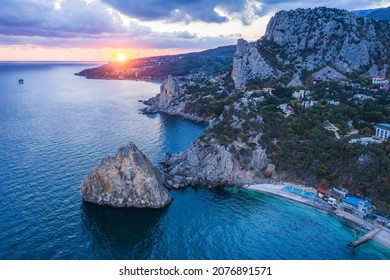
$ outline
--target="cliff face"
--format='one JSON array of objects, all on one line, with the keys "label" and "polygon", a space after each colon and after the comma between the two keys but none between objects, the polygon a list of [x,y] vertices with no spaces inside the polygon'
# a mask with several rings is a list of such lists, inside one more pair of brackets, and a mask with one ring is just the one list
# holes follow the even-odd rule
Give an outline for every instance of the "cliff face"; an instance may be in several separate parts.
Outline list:
[{"label": "cliff face", "polygon": [[187,86],[193,84],[192,77],[174,77],[169,75],[167,79],[163,82],[160,88],[160,93],[156,96],[149,99],[143,103],[149,106],[144,108],[141,111],[146,114],[161,113],[178,116],[184,117],[184,118],[199,122],[206,122],[210,120],[200,116],[187,111],[186,106],[189,101],[185,95]]},{"label": "cliff face", "polygon": [[142,112],[146,114],[163,113],[171,115],[181,115],[190,119],[197,120],[189,116],[184,115],[183,109],[185,104],[179,100],[183,93],[183,89],[185,82],[179,80],[179,78],[169,75],[167,79],[164,81],[160,87],[160,93],[154,97],[153,97],[143,102],[149,107],[142,108]]},{"label": "cliff face", "polygon": [[143,102],[149,106],[144,108],[140,111],[147,114],[152,113],[164,113],[170,115],[180,116],[194,121],[207,123],[219,115],[223,108],[221,100],[227,97],[234,86],[229,74],[225,73],[212,77],[200,73],[198,74],[176,77],[170,76],[162,83],[160,90],[160,94]]},{"label": "cliff face", "polygon": [[[168,175],[167,184],[175,188],[187,186],[197,186],[202,185],[213,186],[223,186],[230,185],[239,186],[250,183],[260,182],[265,181],[264,172],[269,162],[265,150],[261,145],[262,128],[263,121],[257,109],[256,102],[243,97],[230,106],[227,106],[220,117],[214,120],[207,129],[204,136],[199,139],[188,149],[178,154],[172,155],[165,163],[165,171]],[[247,118],[243,119],[241,114],[244,114]]]},{"label": "cliff face", "polygon": [[167,108],[173,100],[179,97],[182,93],[182,84],[180,84],[178,79],[170,75],[168,77],[163,83],[160,88],[160,96],[158,106],[162,108]]},{"label": "cliff face", "polygon": [[317,8],[313,9],[299,9],[291,11],[280,11],[270,20],[265,34],[259,41],[252,43],[242,41],[238,42],[236,54],[233,61],[233,71],[232,78],[234,79],[236,88],[241,87],[251,79],[263,79],[282,78],[289,81],[308,72],[319,71],[327,66],[344,74],[353,73],[375,75],[388,73],[390,62],[390,26],[388,22],[372,20],[358,16],[347,11],[327,8]]},{"label": "cliff face", "polygon": [[239,39],[237,45],[236,53],[235,53],[233,61],[232,76],[236,88],[240,88],[245,85],[247,81],[255,78],[266,79],[273,78],[277,78],[281,76],[281,73],[270,65],[258,51],[256,43],[249,43],[243,39]]},{"label": "cliff face", "polygon": [[102,160],[101,164],[93,169],[92,173],[85,178],[81,185],[80,191],[83,198],[86,201],[102,205],[107,205],[115,207],[157,208],[164,207],[172,201],[172,197],[163,185],[164,181],[164,176],[159,170],[155,168],[145,156],[132,142],[127,146],[119,149],[115,157],[108,157]]}]

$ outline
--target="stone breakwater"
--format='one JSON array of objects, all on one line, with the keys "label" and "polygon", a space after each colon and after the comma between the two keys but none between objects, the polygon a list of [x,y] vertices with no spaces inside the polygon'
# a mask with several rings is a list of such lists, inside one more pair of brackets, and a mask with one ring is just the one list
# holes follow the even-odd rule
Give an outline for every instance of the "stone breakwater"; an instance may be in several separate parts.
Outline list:
[{"label": "stone breakwater", "polygon": [[164,174],[151,164],[151,163],[146,157],[133,143],[129,143],[127,146],[120,148],[114,157],[108,157],[103,159],[100,165],[94,168],[91,174],[86,177],[81,185],[80,191],[82,196],[85,201],[95,203],[101,205],[106,205],[116,207],[155,208],[162,208],[169,204],[173,198],[164,186]]}]

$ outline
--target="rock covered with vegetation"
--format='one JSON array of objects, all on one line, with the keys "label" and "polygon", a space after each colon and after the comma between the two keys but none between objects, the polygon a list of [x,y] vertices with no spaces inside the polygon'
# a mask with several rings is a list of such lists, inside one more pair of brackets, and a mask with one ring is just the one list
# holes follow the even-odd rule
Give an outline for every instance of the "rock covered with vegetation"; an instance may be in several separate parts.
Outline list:
[{"label": "rock covered with vegetation", "polygon": [[169,178],[167,183],[175,188],[187,186],[197,186],[202,185],[213,186],[221,186],[232,185],[239,186],[250,183],[256,183],[264,181],[264,172],[269,162],[266,152],[261,143],[263,120],[259,113],[259,104],[254,100],[244,97],[234,96],[232,100],[232,104],[226,107],[220,116],[214,120],[206,130],[204,135],[200,138],[187,150],[171,156],[164,164],[166,172]]},{"label": "rock covered with vegetation", "polygon": [[164,186],[164,176],[158,169],[154,167],[142,152],[133,143],[129,143],[128,145],[119,149],[115,157],[108,157],[102,160],[100,165],[94,168],[91,174],[86,177],[81,185],[81,194],[84,200],[90,202],[102,205],[117,207],[154,208],[161,208],[167,205],[172,201],[172,197],[168,191]]},{"label": "rock covered with vegetation", "polygon": [[210,76],[202,74],[196,74],[177,77],[170,76],[161,84],[160,94],[143,102],[149,106],[140,110],[144,113],[163,113],[171,115],[181,116],[185,118],[199,122],[208,122],[220,115],[234,87],[229,70],[223,73],[215,76]]}]

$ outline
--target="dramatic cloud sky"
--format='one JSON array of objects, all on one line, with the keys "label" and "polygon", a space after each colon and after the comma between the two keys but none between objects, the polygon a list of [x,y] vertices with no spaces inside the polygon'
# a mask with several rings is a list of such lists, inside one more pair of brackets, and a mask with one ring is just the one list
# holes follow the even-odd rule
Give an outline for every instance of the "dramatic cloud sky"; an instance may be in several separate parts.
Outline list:
[{"label": "dramatic cloud sky", "polygon": [[120,52],[126,54],[128,58],[164,54],[179,53],[217,47],[222,45],[235,44],[236,40],[241,37],[250,40],[256,40],[264,34],[268,20],[279,10],[325,6],[351,10],[384,7],[390,6],[390,0],[1,0],[0,11],[0,60],[94,60],[105,61],[115,59],[115,55]]}]

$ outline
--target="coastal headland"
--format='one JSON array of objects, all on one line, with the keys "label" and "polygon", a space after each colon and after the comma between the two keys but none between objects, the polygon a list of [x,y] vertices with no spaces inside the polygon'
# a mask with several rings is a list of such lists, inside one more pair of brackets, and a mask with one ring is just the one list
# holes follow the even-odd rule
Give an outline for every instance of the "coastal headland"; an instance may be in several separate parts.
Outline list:
[{"label": "coastal headland", "polygon": [[[144,113],[160,113],[182,117],[192,120],[208,123],[206,130],[187,150],[171,155],[162,163],[166,186],[175,189],[191,186],[207,186],[211,187],[232,186],[248,188],[293,200],[325,211],[341,219],[367,229],[372,229],[372,223],[339,209],[333,210],[331,206],[316,197],[314,189],[303,186],[292,186],[297,192],[286,191],[285,186],[275,182],[301,181],[308,186],[339,187],[362,199],[366,197],[373,198],[378,214],[386,215],[390,210],[390,160],[390,143],[384,139],[374,145],[363,145],[354,140],[373,135],[376,123],[390,123],[390,112],[386,97],[389,89],[374,83],[375,77],[380,76],[388,83],[390,64],[387,59],[390,55],[390,27],[388,22],[381,22],[362,18],[348,11],[322,7],[278,12],[269,22],[265,35],[255,42],[248,42],[242,39],[238,40],[231,67],[216,73],[201,71],[180,76],[168,75],[160,89],[160,93],[143,103],[148,106],[140,110]],[[385,227],[373,238],[389,248],[390,233]],[[336,37],[331,30],[339,30]]]}]

